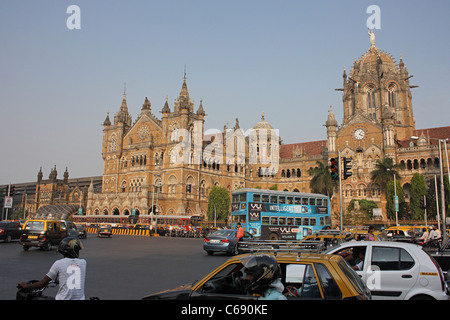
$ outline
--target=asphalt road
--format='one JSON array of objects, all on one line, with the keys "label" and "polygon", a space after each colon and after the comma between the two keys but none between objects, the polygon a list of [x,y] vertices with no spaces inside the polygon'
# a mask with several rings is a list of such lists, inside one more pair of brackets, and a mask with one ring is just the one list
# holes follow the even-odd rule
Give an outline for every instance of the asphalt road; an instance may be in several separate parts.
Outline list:
[{"label": "asphalt road", "polygon": [[[110,238],[98,238],[90,233],[87,239],[82,240],[84,247],[79,256],[87,260],[87,271],[85,289],[86,297],[98,297],[102,300],[135,300],[147,295],[201,279],[230,257],[219,253],[209,257],[202,248],[203,239],[134,236],[114,235]],[[17,240],[10,243],[0,242],[0,300],[11,300],[15,299],[17,283],[34,279],[39,280],[45,275],[54,261],[63,257],[54,247],[48,252],[33,247],[27,252],[23,251]],[[56,292],[56,288],[48,288],[45,293],[53,297]]]}]

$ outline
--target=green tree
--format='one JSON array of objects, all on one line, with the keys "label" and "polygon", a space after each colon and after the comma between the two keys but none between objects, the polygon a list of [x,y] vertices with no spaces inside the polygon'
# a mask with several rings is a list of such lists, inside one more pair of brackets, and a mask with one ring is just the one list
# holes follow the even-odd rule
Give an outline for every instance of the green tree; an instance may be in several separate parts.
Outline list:
[{"label": "green tree", "polygon": [[371,179],[373,183],[377,184],[384,190],[386,190],[386,186],[389,181],[393,180],[394,174],[397,180],[400,180],[400,176],[397,170],[399,167],[399,165],[395,165],[392,158],[384,157],[381,161],[377,160],[375,168],[371,173]]},{"label": "green tree", "polygon": [[230,206],[230,195],[227,189],[222,187],[214,186],[209,194],[208,207],[207,213],[208,219],[213,220],[214,218],[214,214],[216,211],[216,220],[226,220],[228,217]]},{"label": "green tree", "polygon": [[372,218],[373,214],[373,210],[374,208],[378,208],[377,204],[373,201],[372,200],[360,199],[352,199],[347,208],[347,211],[350,212],[355,209],[355,202],[359,202],[359,207],[361,212],[365,213],[368,218]]},{"label": "green tree", "polygon": [[410,196],[411,198],[410,203],[411,219],[424,219],[424,210],[420,206],[420,202],[424,197],[427,193],[426,188],[426,184],[425,179],[423,175],[415,172],[411,181]]},{"label": "green tree", "polygon": [[333,194],[333,190],[337,183],[336,181],[331,178],[331,172],[329,166],[326,166],[322,161],[317,161],[317,167],[311,168],[308,171],[309,175],[313,176],[310,182],[310,187],[313,193],[318,193],[326,195],[331,198]]}]

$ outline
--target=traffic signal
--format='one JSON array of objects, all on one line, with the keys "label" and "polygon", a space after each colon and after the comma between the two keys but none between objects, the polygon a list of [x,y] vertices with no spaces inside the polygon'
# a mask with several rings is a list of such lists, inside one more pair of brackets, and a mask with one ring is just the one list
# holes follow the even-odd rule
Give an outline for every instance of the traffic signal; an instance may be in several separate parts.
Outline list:
[{"label": "traffic signal", "polygon": [[10,197],[14,196],[15,192],[15,187],[16,186],[12,185],[11,184],[9,192],[9,196],[12,196]]},{"label": "traffic signal", "polygon": [[338,180],[339,178],[339,166],[338,159],[336,158],[331,158],[330,160],[330,164],[331,178],[334,180]]},{"label": "traffic signal", "polygon": [[352,160],[353,159],[344,157],[343,160],[343,178],[346,179],[351,176],[352,176],[351,168],[352,168],[351,162]]},{"label": "traffic signal", "polygon": [[420,208],[422,209],[426,209],[426,202],[425,197],[424,197],[420,199]]}]

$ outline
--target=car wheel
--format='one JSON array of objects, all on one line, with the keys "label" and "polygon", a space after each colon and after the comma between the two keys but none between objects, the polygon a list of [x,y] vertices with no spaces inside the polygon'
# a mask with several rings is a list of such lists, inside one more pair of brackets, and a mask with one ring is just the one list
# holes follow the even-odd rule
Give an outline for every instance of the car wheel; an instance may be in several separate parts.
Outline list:
[{"label": "car wheel", "polygon": [[5,239],[6,244],[7,243],[11,242],[12,238],[11,235],[7,235]]},{"label": "car wheel", "polygon": [[213,255],[214,252],[212,251],[207,251],[208,256],[209,255]]},{"label": "car wheel", "polygon": [[29,246],[23,245],[23,247],[22,247],[24,251],[28,251],[30,247]]}]

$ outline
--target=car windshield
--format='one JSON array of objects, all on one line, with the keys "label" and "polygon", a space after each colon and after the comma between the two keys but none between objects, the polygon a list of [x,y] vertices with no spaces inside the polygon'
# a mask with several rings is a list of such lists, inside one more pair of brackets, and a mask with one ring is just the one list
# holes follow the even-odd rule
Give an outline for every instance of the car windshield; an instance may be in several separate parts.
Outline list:
[{"label": "car windshield", "polygon": [[44,230],[45,222],[43,221],[30,221],[26,223],[25,230],[33,230],[40,231]]},{"label": "car windshield", "polygon": [[210,235],[213,236],[226,236],[226,237],[230,236],[235,232],[232,230],[219,230]]}]

